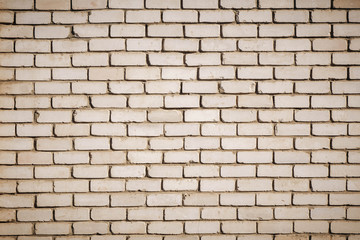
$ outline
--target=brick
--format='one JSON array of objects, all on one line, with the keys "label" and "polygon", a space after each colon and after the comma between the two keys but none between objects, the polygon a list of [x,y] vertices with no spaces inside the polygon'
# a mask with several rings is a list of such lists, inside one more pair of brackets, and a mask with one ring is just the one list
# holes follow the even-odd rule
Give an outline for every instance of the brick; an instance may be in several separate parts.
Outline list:
[{"label": "brick", "polygon": [[3,11],[2,9],[1,13],[0,22],[3,23],[13,23],[14,21],[14,13],[11,11]]},{"label": "brick", "polygon": [[[123,68],[111,67],[96,67],[94,68],[90,68],[89,71],[89,80],[120,80],[124,79],[124,70]],[[113,84],[117,84],[115,83],[110,83],[109,85]],[[95,83],[90,84],[93,85],[95,85]],[[103,85],[105,84],[101,83],[99,83]]]},{"label": "brick", "polygon": [[127,11],[126,20],[127,23],[153,23],[160,22],[160,11],[156,10],[149,10],[143,11],[145,10],[140,10],[138,11]]},{"label": "brick", "polygon": [[73,55],[73,59],[72,61],[74,66],[107,66],[109,63],[108,54],[104,53],[79,53]]},{"label": "brick", "polygon": [[[306,11],[297,11],[287,10],[283,10],[281,11],[276,11],[275,14],[275,22],[292,22],[296,23],[301,22],[308,22],[309,20],[309,13]],[[314,16],[313,14],[312,16]]]},{"label": "brick", "polygon": [[111,25],[110,28],[110,35],[113,37],[140,37],[145,36],[145,26],[138,24],[130,24],[132,25],[124,24],[119,24],[115,25]]},{"label": "brick", "polygon": [[175,24],[174,25],[170,24],[165,25],[161,25],[157,24],[159,25],[149,25],[147,29],[147,32],[148,36],[153,37],[182,37],[183,35],[183,29],[181,25]]},{"label": "brick", "polygon": [[38,67],[69,67],[71,66],[71,62],[70,55],[60,54],[46,54],[41,55],[37,55],[35,59],[35,65]]},{"label": "brick", "polygon": [[111,54],[111,65],[120,66],[139,66],[146,65],[146,54],[144,53],[115,53]]},{"label": "brick", "polygon": [[69,223],[54,222],[52,223],[39,223],[35,224],[35,233],[41,235],[47,235],[51,234],[56,235],[63,235],[70,234],[71,230],[71,224]]},{"label": "brick", "polygon": [[256,22],[260,22],[258,23],[265,22],[271,22],[272,20],[272,15],[271,11],[267,10],[241,10],[243,11],[239,11],[237,17],[237,22],[251,22],[249,23]]},{"label": "brick", "polygon": [[0,37],[3,38],[33,38],[33,26],[17,26],[9,25],[11,26],[3,25],[2,26],[0,30]]},{"label": "brick", "polygon": [[311,46],[311,44],[310,40],[306,39],[280,39],[276,40],[276,50],[279,51],[297,51],[310,50]]},{"label": "brick", "polygon": [[204,52],[222,51],[226,52],[227,51],[235,51],[236,49],[236,41],[232,39],[205,39],[201,40],[201,50],[206,51]]},{"label": "brick", "polygon": [[44,40],[19,40],[15,42],[15,48],[16,52],[50,52],[50,41]]},{"label": "brick", "polygon": [[60,124],[55,126],[55,135],[58,136],[86,136],[90,134],[90,126],[86,124]]},{"label": "brick", "polygon": [[74,234],[104,234],[108,233],[109,226],[108,225],[110,224],[103,222],[78,222],[73,224]]},{"label": "brick", "polygon": [[[73,68],[56,68],[52,70],[52,76],[54,80],[61,80],[74,79],[83,80],[87,79],[87,69],[79,68],[71,69]],[[62,83],[63,85],[67,85],[67,83]]]},{"label": "brick", "polygon": [[227,222],[222,224],[222,231],[225,233],[241,233],[239,234],[248,233],[255,233],[256,231],[256,226],[255,222]]},{"label": "brick", "polygon": [[271,39],[246,39],[242,40],[242,39],[238,41],[238,48],[243,51],[272,51],[274,47],[273,44],[273,40]]},{"label": "brick", "polygon": [[17,66],[18,67],[22,66],[24,67],[29,66],[33,66],[33,62],[34,56],[31,54],[10,54],[12,55],[6,54],[1,54],[0,57],[0,66],[4,67],[13,67]]},{"label": "brick", "polygon": [[97,137],[99,138],[76,138],[74,142],[76,151],[77,150],[103,150],[110,149],[110,143],[108,138],[101,137],[103,138]]},{"label": "brick", "polygon": [[92,23],[112,23],[112,22],[116,23],[123,22],[124,20],[124,11],[120,10],[94,10],[96,11],[91,11],[89,15],[89,21]]},{"label": "brick", "polygon": [[89,47],[90,51],[107,51],[124,50],[125,48],[125,40],[123,39],[91,39],[89,42]]},{"label": "brick", "polygon": [[[91,192],[120,192],[125,190],[125,181],[121,180],[92,180],[90,183],[90,188]],[[106,216],[103,215],[109,215],[109,219],[110,218],[114,218],[111,213],[110,215],[107,211],[103,212],[99,210],[95,212],[101,212],[96,214],[99,215],[101,214],[101,218],[106,219]],[[118,211],[116,211],[112,214],[116,214]],[[121,214],[119,217],[122,219]]]},{"label": "brick", "polygon": [[329,8],[330,6],[330,1],[328,0],[322,0],[315,2],[314,2],[310,0],[297,0],[296,3],[296,7],[299,8]]},{"label": "brick", "polygon": [[35,38],[45,39],[52,38],[59,39],[66,38],[69,36],[70,32],[70,28],[66,26],[36,26],[35,29]]},{"label": "brick", "polygon": [[86,12],[54,12],[53,15],[53,21],[54,23],[71,24],[75,24],[86,23],[88,18],[88,13]]},{"label": "brick", "polygon": [[251,122],[256,120],[256,111],[252,110],[222,110],[221,113],[221,117],[222,121],[227,122]]},{"label": "brick", "polygon": [[[193,22],[197,22],[198,20],[198,12],[193,10],[165,10],[167,11],[163,11],[163,17],[162,15],[163,22],[180,22],[184,23]],[[171,3],[173,4],[174,7],[175,5],[175,3]],[[174,0],[173,0],[173,2],[178,2]],[[160,4],[161,3],[157,0],[159,3],[157,4]],[[162,4],[167,4],[165,3],[167,2],[163,3]]]},{"label": "brick", "polygon": [[321,51],[338,51],[345,50],[347,47],[347,42],[342,39],[315,39],[313,42],[313,46],[314,50]]},{"label": "brick", "polygon": [[238,134],[241,135],[251,136],[252,135],[272,135],[274,131],[273,128],[272,124],[239,124],[238,127]]},{"label": "brick", "polygon": [[237,70],[237,78],[242,79],[271,79],[273,74],[273,68],[269,67],[239,67]]},{"label": "brick", "polygon": [[234,0],[221,0],[220,2],[220,6],[224,8],[229,8],[242,9],[255,8],[256,6],[256,2],[252,0],[251,1],[241,2]]},{"label": "brick", "polygon": [[13,52],[14,50],[14,41],[10,40],[0,40],[1,45],[0,50],[2,52]]},{"label": "brick", "polygon": [[132,151],[128,153],[128,159],[130,163],[160,163],[162,159],[162,154],[161,152],[149,151],[135,152],[137,151]]},{"label": "brick", "polygon": [[120,233],[125,234],[123,233],[130,234],[145,234],[146,232],[146,223],[144,222],[116,222],[111,224],[111,228],[112,232],[116,233]]},{"label": "brick", "polygon": [[16,23],[19,24],[50,24],[51,18],[51,17],[50,13],[44,12],[37,12],[39,13],[33,12],[24,12],[22,13],[18,13],[16,16]]},{"label": "brick", "polygon": [[288,36],[286,37],[294,36],[294,26],[289,24],[276,25],[270,24],[266,24],[268,25],[260,25],[259,28],[259,36],[262,37],[271,37]]},{"label": "brick", "polygon": [[17,235],[31,235],[33,230],[33,225],[30,223],[1,223],[0,226],[1,228],[0,233],[2,236]]},{"label": "brick", "polygon": [[[183,55],[178,53],[152,53],[148,54],[148,57],[150,65],[171,65],[183,65]],[[169,31],[164,30],[164,31],[169,32]]]},{"label": "brick", "polygon": [[170,51],[189,52],[193,52],[198,50],[199,48],[199,40],[195,39],[170,39],[170,38],[164,40],[164,50],[166,51]]},{"label": "brick", "polygon": [[180,82],[174,81],[167,81],[161,80],[163,81],[159,81],[147,82],[145,88],[147,93],[154,93],[158,94],[171,93],[179,93],[180,91]]},{"label": "brick", "polygon": [[210,234],[219,233],[220,231],[220,223],[216,221],[201,221],[192,222],[190,221],[185,223],[185,233],[194,234]]},{"label": "brick", "polygon": [[235,15],[233,11],[225,10],[221,11],[217,10],[218,11],[206,10],[202,10],[204,11],[200,11],[200,22],[220,23],[222,23],[234,22],[235,20]]},{"label": "brick", "polygon": [[160,69],[156,67],[139,68],[133,67],[131,68],[127,68],[125,78],[128,80],[141,80],[145,79],[150,80],[156,80],[160,79]]}]

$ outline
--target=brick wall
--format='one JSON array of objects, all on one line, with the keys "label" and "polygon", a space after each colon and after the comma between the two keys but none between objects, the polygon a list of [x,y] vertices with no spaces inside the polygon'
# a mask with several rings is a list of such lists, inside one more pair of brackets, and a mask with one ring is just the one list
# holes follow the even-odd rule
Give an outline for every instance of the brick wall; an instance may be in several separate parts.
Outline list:
[{"label": "brick wall", "polygon": [[0,0],[0,240],[292,240],[360,240],[360,0],[56,0]]}]

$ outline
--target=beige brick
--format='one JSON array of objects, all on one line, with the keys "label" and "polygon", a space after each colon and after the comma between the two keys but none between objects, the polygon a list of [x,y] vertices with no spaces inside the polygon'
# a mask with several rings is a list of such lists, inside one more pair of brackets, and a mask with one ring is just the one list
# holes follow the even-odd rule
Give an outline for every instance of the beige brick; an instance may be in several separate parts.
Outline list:
[{"label": "beige brick", "polygon": [[290,39],[280,39],[276,40],[276,51],[297,51],[310,50],[311,48],[311,43],[309,39],[294,39],[288,38]]},{"label": "beige brick", "polygon": [[359,33],[355,30],[359,28],[359,24],[344,25],[334,24],[333,26],[334,32],[334,36],[341,37],[353,36],[354,37],[359,36]]},{"label": "beige brick", "polygon": [[1,52],[13,52],[14,50],[14,41],[10,40],[0,40],[1,46],[0,44],[0,48]]},{"label": "beige brick", "polygon": [[[243,51],[272,51],[274,47],[273,44],[273,40],[271,39],[242,39],[238,41],[238,48]],[[309,43],[309,49],[310,47],[310,41]]]},{"label": "beige brick", "polygon": [[146,79],[149,80],[156,80],[160,79],[160,69],[156,67],[139,68],[133,67],[131,68],[127,68],[126,71],[126,79],[129,80],[142,80]]},{"label": "beige brick", "polygon": [[35,29],[35,38],[45,39],[50,38],[55,38],[57,39],[66,38],[69,36],[70,32],[70,28],[66,26],[36,26]]},{"label": "beige brick", "polygon": [[[31,235],[33,231],[33,224],[29,223],[1,223],[0,226],[0,233],[2,236],[15,235]],[[13,238],[9,238],[7,239],[11,239]]]},{"label": "beige brick", "polygon": [[164,50],[166,51],[170,51],[189,52],[193,52],[198,50],[199,48],[199,40],[195,39],[177,39],[173,38],[175,39],[165,39],[164,42]]},{"label": "beige brick", "polygon": [[233,39],[205,39],[201,40],[201,50],[207,52],[225,51],[223,52],[231,51],[235,51],[236,49],[236,41]]},{"label": "beige brick", "polygon": [[[192,179],[164,179],[163,182],[163,189],[166,191],[194,191],[198,190],[198,180]],[[177,204],[180,205],[180,204],[181,203]]]},{"label": "beige brick", "polygon": [[115,233],[128,234],[145,234],[146,232],[146,223],[144,222],[115,222],[111,224],[111,231]]},{"label": "beige brick", "polygon": [[313,42],[313,46],[314,50],[321,51],[338,51],[345,50],[347,47],[347,42],[342,39],[315,39]]},{"label": "beige brick", "polygon": [[314,2],[315,1],[307,0],[297,0],[296,3],[296,7],[299,8],[329,8],[330,6],[330,1],[328,0],[322,0]]},{"label": "beige brick", "polygon": [[126,216],[126,210],[122,208],[93,208],[91,211],[91,218],[94,220],[124,220]]},{"label": "beige brick", "polygon": [[104,23],[113,22],[117,23],[125,21],[124,20],[124,11],[120,10],[94,10],[96,11],[91,11],[89,15],[89,21],[92,23]]},{"label": "beige brick", "polygon": [[237,18],[237,22],[251,22],[249,23],[256,22],[260,22],[258,23],[265,22],[271,22],[272,20],[272,12],[269,10],[242,10],[238,12]]},{"label": "beige brick", "polygon": [[50,52],[50,41],[44,40],[17,40],[15,43],[15,48],[16,52]]},{"label": "beige brick", "polygon": [[220,6],[224,8],[230,8],[241,9],[246,8],[244,9],[251,8],[255,8],[256,6],[256,2],[252,0],[251,1],[241,2],[234,0],[221,0],[220,2]]},{"label": "beige brick", "polygon": [[295,148],[298,149],[329,149],[329,144],[330,146],[329,139],[325,138],[320,138],[322,137],[317,138],[307,137],[301,137],[303,138],[299,138],[295,139]]},{"label": "beige brick", "polygon": [[161,152],[149,151],[135,152],[137,151],[130,151],[128,154],[128,159],[130,163],[160,163],[162,158],[162,154]]},{"label": "beige brick", "polygon": [[225,233],[241,233],[239,234],[248,233],[255,233],[256,231],[256,226],[255,222],[248,222],[242,221],[244,222],[226,222],[222,224],[222,231]]},{"label": "beige brick", "polygon": [[21,12],[16,14],[16,23],[19,24],[50,24],[51,18],[51,14],[47,12]]},{"label": "beige brick", "polygon": [[[91,180],[90,185],[90,191],[93,192],[120,192],[125,190],[125,181],[123,180]],[[108,214],[104,212],[104,215]],[[105,216],[102,217],[105,218]]]},{"label": "beige brick", "polygon": [[154,81],[144,83],[146,84],[145,88],[147,93],[154,93],[158,94],[171,93],[179,93],[180,91],[180,82],[174,81],[166,81],[162,80],[160,81]]},{"label": "beige brick", "polygon": [[309,180],[305,179],[275,179],[274,182],[274,190],[279,191],[291,191],[302,192],[309,191],[310,187]]},{"label": "beige brick", "polygon": [[162,78],[164,79],[179,80],[177,79],[186,80],[192,80],[196,79],[197,69],[195,68],[173,68],[167,67],[169,68],[162,68]]},{"label": "beige brick", "polygon": [[146,119],[146,111],[142,110],[113,110],[111,113],[111,121],[114,122],[144,122]]},{"label": "beige brick", "polygon": [[238,134],[241,135],[251,136],[258,135],[272,135],[274,131],[273,129],[273,125],[271,124],[262,124],[256,123],[258,124],[238,124]]},{"label": "beige brick", "polygon": [[33,150],[33,148],[34,144],[33,139],[28,138],[14,139],[13,139],[4,138],[0,140],[0,150]]},{"label": "beige brick", "polygon": [[160,191],[161,187],[161,180],[147,179],[143,180],[128,180],[126,184],[126,190],[129,191],[138,191],[153,192]]},{"label": "beige brick", "polygon": [[145,205],[146,197],[144,193],[116,193],[111,195],[111,206],[141,206]]},{"label": "beige brick", "polygon": [[282,36],[282,37],[286,36],[287,37],[294,36],[294,26],[289,24],[284,24],[278,25],[272,24],[269,24],[265,25],[260,25],[259,28],[259,36],[262,37],[277,37]]},{"label": "beige brick", "polygon": [[14,21],[14,12],[10,11],[3,11],[2,9],[0,16],[1,14],[0,18],[0,22],[3,23],[13,23]]},{"label": "beige brick", "polygon": [[107,194],[96,193],[87,194],[89,193],[85,193],[81,194],[75,194],[74,197],[74,205],[77,206],[107,206],[109,203],[109,195]]},{"label": "beige brick", "polygon": [[53,51],[56,52],[86,52],[87,50],[87,42],[82,40],[56,40],[58,41],[53,41]]},{"label": "beige brick", "polygon": [[37,55],[35,61],[35,65],[38,67],[69,67],[71,66],[71,62],[70,55],[60,54],[46,54],[41,55]]},{"label": "beige brick", "polygon": [[185,123],[187,124],[178,123],[180,124],[166,124],[165,126],[164,135],[167,136],[195,136],[200,135],[200,128],[199,124],[191,124]]},{"label": "beige brick", "polygon": [[359,111],[355,110],[333,110],[332,113],[332,119],[336,122],[340,121],[340,122],[344,121],[345,122],[353,122],[358,121],[358,120],[360,116]]},{"label": "beige brick", "polygon": [[140,37],[145,36],[145,27],[144,25],[136,24],[130,24],[132,25],[126,24],[119,24],[117,25],[111,25],[110,28],[110,35],[113,37]]},{"label": "beige brick", "polygon": [[[18,163],[22,165],[39,165],[48,164],[52,163],[52,155],[51,153],[35,152],[22,152],[18,153]],[[9,158],[11,158],[12,155],[5,157],[6,156],[5,154],[4,159]]]},{"label": "beige brick", "polygon": [[66,235],[71,233],[71,224],[69,223],[54,222],[52,223],[36,223],[35,226],[35,233],[41,235]]},{"label": "beige brick", "polygon": [[144,53],[115,53],[111,54],[111,64],[117,66],[139,66],[146,65],[146,54]]},{"label": "beige brick", "polygon": [[184,203],[185,205],[200,206],[211,206],[218,205],[219,200],[217,194],[209,193],[189,193],[184,195]]},{"label": "beige brick", "polygon": [[207,179],[209,180],[201,180],[200,183],[200,191],[205,192],[219,192],[234,191],[235,187],[235,180],[229,179],[221,179],[213,180]]},{"label": "beige brick", "polygon": [[115,166],[111,168],[111,177],[130,178],[140,178],[145,177],[145,167],[143,166],[133,166],[129,165],[131,166]]},{"label": "beige brick", "polygon": [[294,228],[295,232],[302,233],[327,233],[329,228],[329,223],[325,221],[295,221],[294,224]]},{"label": "beige brick", "polygon": [[185,223],[185,233],[192,234],[215,234],[220,232],[220,223],[216,221],[200,221],[192,222],[190,221]]},{"label": "beige brick", "polygon": [[[87,79],[87,69],[79,68],[56,68],[52,70],[53,79],[58,80],[65,80],[69,79],[74,80],[74,79],[83,80]],[[61,83],[66,85],[69,83]]]},{"label": "beige brick", "polygon": [[222,23],[235,22],[235,15],[233,11],[229,10],[221,10],[223,11],[215,10],[217,11],[209,10],[204,10],[199,12],[200,14],[200,22],[220,23]]},{"label": "beige brick", "polygon": [[75,122],[107,122],[109,118],[109,111],[107,110],[76,110],[74,114]]},{"label": "beige brick", "polygon": [[[179,22],[184,23],[193,22],[197,22],[198,20],[198,12],[193,10],[165,10],[167,11],[163,11],[163,17],[162,15],[163,22]],[[177,2],[177,0],[173,0],[173,2]],[[160,3],[159,0],[157,0],[159,3],[156,4],[160,4]],[[171,3],[173,4],[174,7],[175,5],[175,3]],[[166,2],[165,2],[161,4],[166,4]]]},{"label": "beige brick", "polygon": [[88,13],[86,12],[54,12],[53,15],[53,21],[54,23],[71,24],[75,24],[86,23],[88,18]]},{"label": "beige brick", "polygon": [[31,26],[17,26],[9,25],[11,26],[3,25],[2,26],[0,30],[0,37],[5,38],[33,38],[33,27]]},{"label": "beige brick", "polygon": [[131,220],[162,220],[163,214],[163,209],[155,208],[139,208],[137,209],[129,209],[128,212],[128,219]]},{"label": "beige brick", "polygon": [[73,59],[72,61],[74,66],[107,66],[109,63],[108,54],[104,53],[79,53],[73,55]]},{"label": "beige brick", "polygon": [[156,10],[151,10],[143,11],[145,10],[141,10],[137,11],[127,11],[126,18],[126,22],[129,23],[153,23],[160,22],[160,11]]},{"label": "beige brick", "polygon": [[[283,10],[281,11],[276,11],[275,14],[275,22],[296,22],[294,23],[301,22],[308,22],[309,20],[309,13],[306,11],[297,11],[287,10]],[[313,14],[312,16],[314,16]]]},{"label": "beige brick", "polygon": [[197,152],[193,151],[178,151],[174,152],[168,151],[164,153],[164,162],[167,163],[180,163],[195,162],[199,162],[199,155]]},{"label": "beige brick", "polygon": [[55,126],[55,135],[58,136],[86,136],[90,134],[90,126],[87,124],[59,124]]},{"label": "beige brick", "polygon": [[335,233],[357,233],[360,231],[356,230],[360,227],[359,226],[358,222],[348,222],[340,221],[336,221],[331,223],[331,231]]},{"label": "beige brick", "polygon": [[195,208],[187,207],[185,208],[166,208],[165,211],[165,220],[195,220],[200,219],[200,210],[199,208]]},{"label": "beige brick", "polygon": [[293,204],[296,205],[327,205],[328,201],[328,195],[326,194],[317,194],[311,193],[313,194],[303,193],[298,193],[293,196]]},{"label": "beige brick", "polygon": [[123,39],[91,39],[89,42],[89,47],[90,51],[111,51],[124,50],[125,48],[125,40]]},{"label": "beige brick", "polygon": [[180,138],[159,138],[157,139],[151,139],[149,142],[149,148],[155,150],[174,150],[183,148],[183,140]]},{"label": "beige brick", "polygon": [[33,178],[33,169],[32,167],[22,166],[2,166],[0,167],[2,175],[1,173],[3,179],[17,179],[15,178],[22,179],[29,179]]},{"label": "beige brick", "polygon": [[[220,204],[223,205],[228,206],[226,205],[235,206],[250,206],[255,205],[255,194],[251,193],[223,193],[221,194],[220,195]],[[243,211],[243,209],[239,209],[238,212],[238,218],[241,219],[247,219],[246,215],[249,214],[248,211]],[[265,220],[268,217],[264,217]],[[266,215],[267,213],[263,214]]]},{"label": "beige brick", "polygon": [[183,29],[181,25],[176,24],[172,25],[174,24],[161,25],[157,24],[158,25],[149,25],[147,29],[147,32],[148,36],[153,37],[182,37],[183,35]]},{"label": "beige brick", "polygon": [[237,77],[240,79],[271,79],[273,74],[273,68],[269,67],[241,67],[237,69]]},{"label": "beige brick", "polygon": [[21,67],[29,66],[33,66],[33,62],[34,56],[31,54],[0,54],[0,66],[10,67],[19,66],[17,67],[23,66]]},{"label": "beige brick", "polygon": [[[171,65],[183,65],[183,55],[178,53],[152,53],[148,54],[148,57],[150,65],[166,65],[164,66]],[[164,30],[162,31],[169,32],[165,30]]]},{"label": "beige brick", "polygon": [[73,224],[74,234],[104,234],[108,233],[108,229],[109,229],[108,223],[102,222],[78,222]]},{"label": "beige brick", "polygon": [[187,177],[218,177],[219,175],[219,168],[216,166],[188,166],[184,167],[184,176]]},{"label": "beige brick", "polygon": [[74,140],[75,147],[73,147],[77,150],[103,150],[110,149],[110,142],[108,138],[102,137],[98,137],[96,138],[78,138]]}]

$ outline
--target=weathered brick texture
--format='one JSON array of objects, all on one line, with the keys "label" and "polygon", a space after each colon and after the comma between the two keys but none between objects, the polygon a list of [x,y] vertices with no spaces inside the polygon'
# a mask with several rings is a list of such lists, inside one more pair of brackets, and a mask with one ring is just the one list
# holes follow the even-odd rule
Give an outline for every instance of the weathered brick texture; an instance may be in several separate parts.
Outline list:
[{"label": "weathered brick texture", "polygon": [[360,240],[360,0],[0,0],[0,240],[332,240]]}]

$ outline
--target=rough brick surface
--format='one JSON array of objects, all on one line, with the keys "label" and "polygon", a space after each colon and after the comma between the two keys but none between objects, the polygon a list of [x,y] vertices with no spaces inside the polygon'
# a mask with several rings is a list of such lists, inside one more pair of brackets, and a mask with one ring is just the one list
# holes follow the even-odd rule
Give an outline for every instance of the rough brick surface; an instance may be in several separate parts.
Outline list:
[{"label": "rough brick surface", "polygon": [[0,0],[0,240],[360,240],[360,0]]}]

